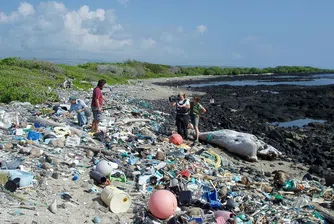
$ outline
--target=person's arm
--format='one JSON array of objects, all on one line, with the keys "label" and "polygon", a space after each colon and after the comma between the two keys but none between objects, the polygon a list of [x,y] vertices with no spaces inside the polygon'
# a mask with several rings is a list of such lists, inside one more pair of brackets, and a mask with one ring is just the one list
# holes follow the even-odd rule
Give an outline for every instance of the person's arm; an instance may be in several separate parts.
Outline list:
[{"label": "person's arm", "polygon": [[78,113],[80,113],[84,111],[87,107],[86,103],[82,100],[78,100],[79,104],[81,105],[82,109],[78,110]]},{"label": "person's arm", "polygon": [[188,100],[183,107],[188,108],[186,109],[190,109],[190,104]]},{"label": "person's arm", "polygon": [[172,105],[174,108],[176,106],[176,102],[173,102]]},{"label": "person's arm", "polygon": [[202,106],[201,107],[201,114],[203,114],[207,112],[205,108]]},{"label": "person's arm", "polygon": [[68,111],[61,116],[64,117],[65,117],[71,113]]},{"label": "person's arm", "polygon": [[105,96],[102,95],[103,102],[104,100],[107,104],[108,102]]},{"label": "person's arm", "polygon": [[101,111],[101,109],[98,98],[96,99],[95,99],[98,110],[99,111]]}]

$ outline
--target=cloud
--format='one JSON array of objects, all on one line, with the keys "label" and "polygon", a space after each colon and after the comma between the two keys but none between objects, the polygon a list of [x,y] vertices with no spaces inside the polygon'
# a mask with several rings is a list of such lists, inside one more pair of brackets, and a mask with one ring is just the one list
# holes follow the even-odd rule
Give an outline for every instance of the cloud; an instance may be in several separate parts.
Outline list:
[{"label": "cloud", "polygon": [[129,1],[130,0],[118,0],[119,3],[123,5],[127,5]]},{"label": "cloud", "polygon": [[182,26],[180,26],[177,28],[177,32],[182,33],[183,33],[184,30]]},{"label": "cloud", "polygon": [[17,11],[14,11],[10,14],[8,15],[4,14],[6,13],[0,12],[0,23],[8,23],[17,21],[21,19],[26,19],[23,17],[27,17],[32,15],[36,12],[35,11],[34,7],[30,4],[26,2],[24,2],[20,4]]},{"label": "cloud", "polygon": [[[62,3],[54,2],[43,2],[38,5],[36,12],[33,6],[27,3],[21,3],[17,10],[8,15],[0,12],[0,21],[5,24],[14,21],[19,24],[12,27],[7,36],[3,37],[12,43],[0,48],[13,46],[14,50],[24,51],[29,49],[49,51],[50,50],[71,51],[83,51],[95,53],[100,53],[109,51],[122,49],[133,44],[132,39],[127,38],[123,39],[116,36],[123,31],[123,26],[117,22],[117,18],[115,14],[114,10],[108,10],[100,9],[92,10],[86,5],[81,6],[79,9],[71,11]],[[29,16],[30,19],[24,18]]]},{"label": "cloud", "polygon": [[200,25],[196,27],[196,30],[197,32],[202,34],[203,33],[207,31],[207,27],[204,25]]},{"label": "cloud", "polygon": [[157,43],[154,39],[150,38],[144,38],[146,39],[142,39],[141,42],[141,48],[147,49],[152,48],[154,48],[155,47]]},{"label": "cloud", "polygon": [[[91,8],[87,5],[81,5],[75,8],[69,8],[64,3],[55,1],[47,1],[33,5],[26,2],[23,2],[17,6],[17,9],[10,12],[0,12],[0,57],[6,57],[13,56],[17,57],[66,59],[73,59],[77,60],[81,59],[104,60],[125,60],[130,58],[138,60],[143,60],[162,63],[175,61],[176,56],[182,56],[182,60],[199,46],[199,38],[194,36],[194,31],[189,32],[185,32],[182,26],[160,27],[154,30],[149,30],[145,27],[139,30],[135,29],[129,30],[130,24],[123,24],[118,18],[115,10],[107,8]],[[201,25],[196,28],[199,33],[203,33],[207,30],[206,26]],[[125,4],[129,1],[121,1]]]},{"label": "cloud", "polygon": [[170,33],[165,32],[161,35],[160,39],[161,41],[168,42],[173,42],[174,38],[175,39],[173,35]]},{"label": "cloud", "polygon": [[22,16],[26,16],[33,15],[35,12],[34,7],[30,4],[26,2],[22,2],[24,3],[21,3],[18,9],[19,14],[24,15]]}]

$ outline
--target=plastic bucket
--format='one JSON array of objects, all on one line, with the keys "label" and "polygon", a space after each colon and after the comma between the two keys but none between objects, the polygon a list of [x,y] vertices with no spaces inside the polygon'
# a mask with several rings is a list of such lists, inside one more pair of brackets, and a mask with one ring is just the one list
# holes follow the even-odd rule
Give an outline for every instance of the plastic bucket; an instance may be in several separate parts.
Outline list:
[{"label": "plastic bucket", "polygon": [[127,212],[131,205],[132,201],[129,195],[123,191],[113,186],[108,186],[104,188],[104,189],[101,193],[101,198],[104,203],[108,206],[113,213],[120,213]]}]

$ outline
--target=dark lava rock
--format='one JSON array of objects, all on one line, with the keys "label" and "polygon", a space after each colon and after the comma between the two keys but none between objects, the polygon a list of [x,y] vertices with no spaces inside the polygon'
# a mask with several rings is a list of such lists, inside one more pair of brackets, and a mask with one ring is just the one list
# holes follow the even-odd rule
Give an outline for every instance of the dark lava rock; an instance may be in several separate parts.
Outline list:
[{"label": "dark lava rock", "polygon": [[265,176],[267,177],[271,177],[271,172],[265,172]]},{"label": "dark lava rock", "polygon": [[330,186],[334,185],[334,173],[330,174],[329,174],[325,176],[325,184],[326,186]]},{"label": "dark lava rock", "polygon": [[[249,133],[261,137],[263,141],[271,145],[286,155],[286,157],[281,159],[288,161],[289,157],[295,162],[313,165],[317,165],[309,172],[322,176],[328,173],[329,168],[334,169],[334,154],[330,153],[334,143],[334,85],[324,86],[289,86],[285,85],[265,86],[233,86],[226,85],[210,87],[192,88],[192,90],[196,90],[208,93],[201,97],[201,102],[207,110],[207,114],[202,115],[199,124],[200,131],[213,131],[223,129],[229,129]],[[172,128],[175,129],[175,118],[167,98],[166,100],[162,100],[152,101],[153,108],[168,113],[172,112],[173,116],[169,116],[165,124],[161,127],[160,132],[169,135]],[[300,119],[305,117],[326,120],[325,124],[314,123],[300,128],[296,127],[284,128],[269,124],[275,122],[282,122]],[[276,81],[272,78],[267,76],[246,76],[241,79],[253,80],[263,79],[267,81]],[[172,82],[162,85],[179,86],[200,82],[195,80],[190,81],[176,82]],[[218,77],[213,80],[218,81],[240,80],[240,77]],[[215,98],[215,105],[211,105],[209,102],[211,98]],[[277,92],[280,94],[274,94],[271,92]]]}]

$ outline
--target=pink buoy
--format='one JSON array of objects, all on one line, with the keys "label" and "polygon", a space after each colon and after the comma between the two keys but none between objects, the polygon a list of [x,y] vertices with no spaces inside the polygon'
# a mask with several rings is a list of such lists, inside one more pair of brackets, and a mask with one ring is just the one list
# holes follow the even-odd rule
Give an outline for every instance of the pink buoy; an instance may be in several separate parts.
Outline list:
[{"label": "pink buoy", "polygon": [[177,206],[177,201],[175,195],[169,191],[165,190],[158,190],[152,194],[150,199],[149,202],[149,211],[156,217],[160,219],[166,219],[173,215],[175,213]]},{"label": "pink buoy", "polygon": [[172,143],[176,145],[181,145],[183,143],[183,139],[181,135],[177,134],[172,134],[169,139],[169,143]]}]

